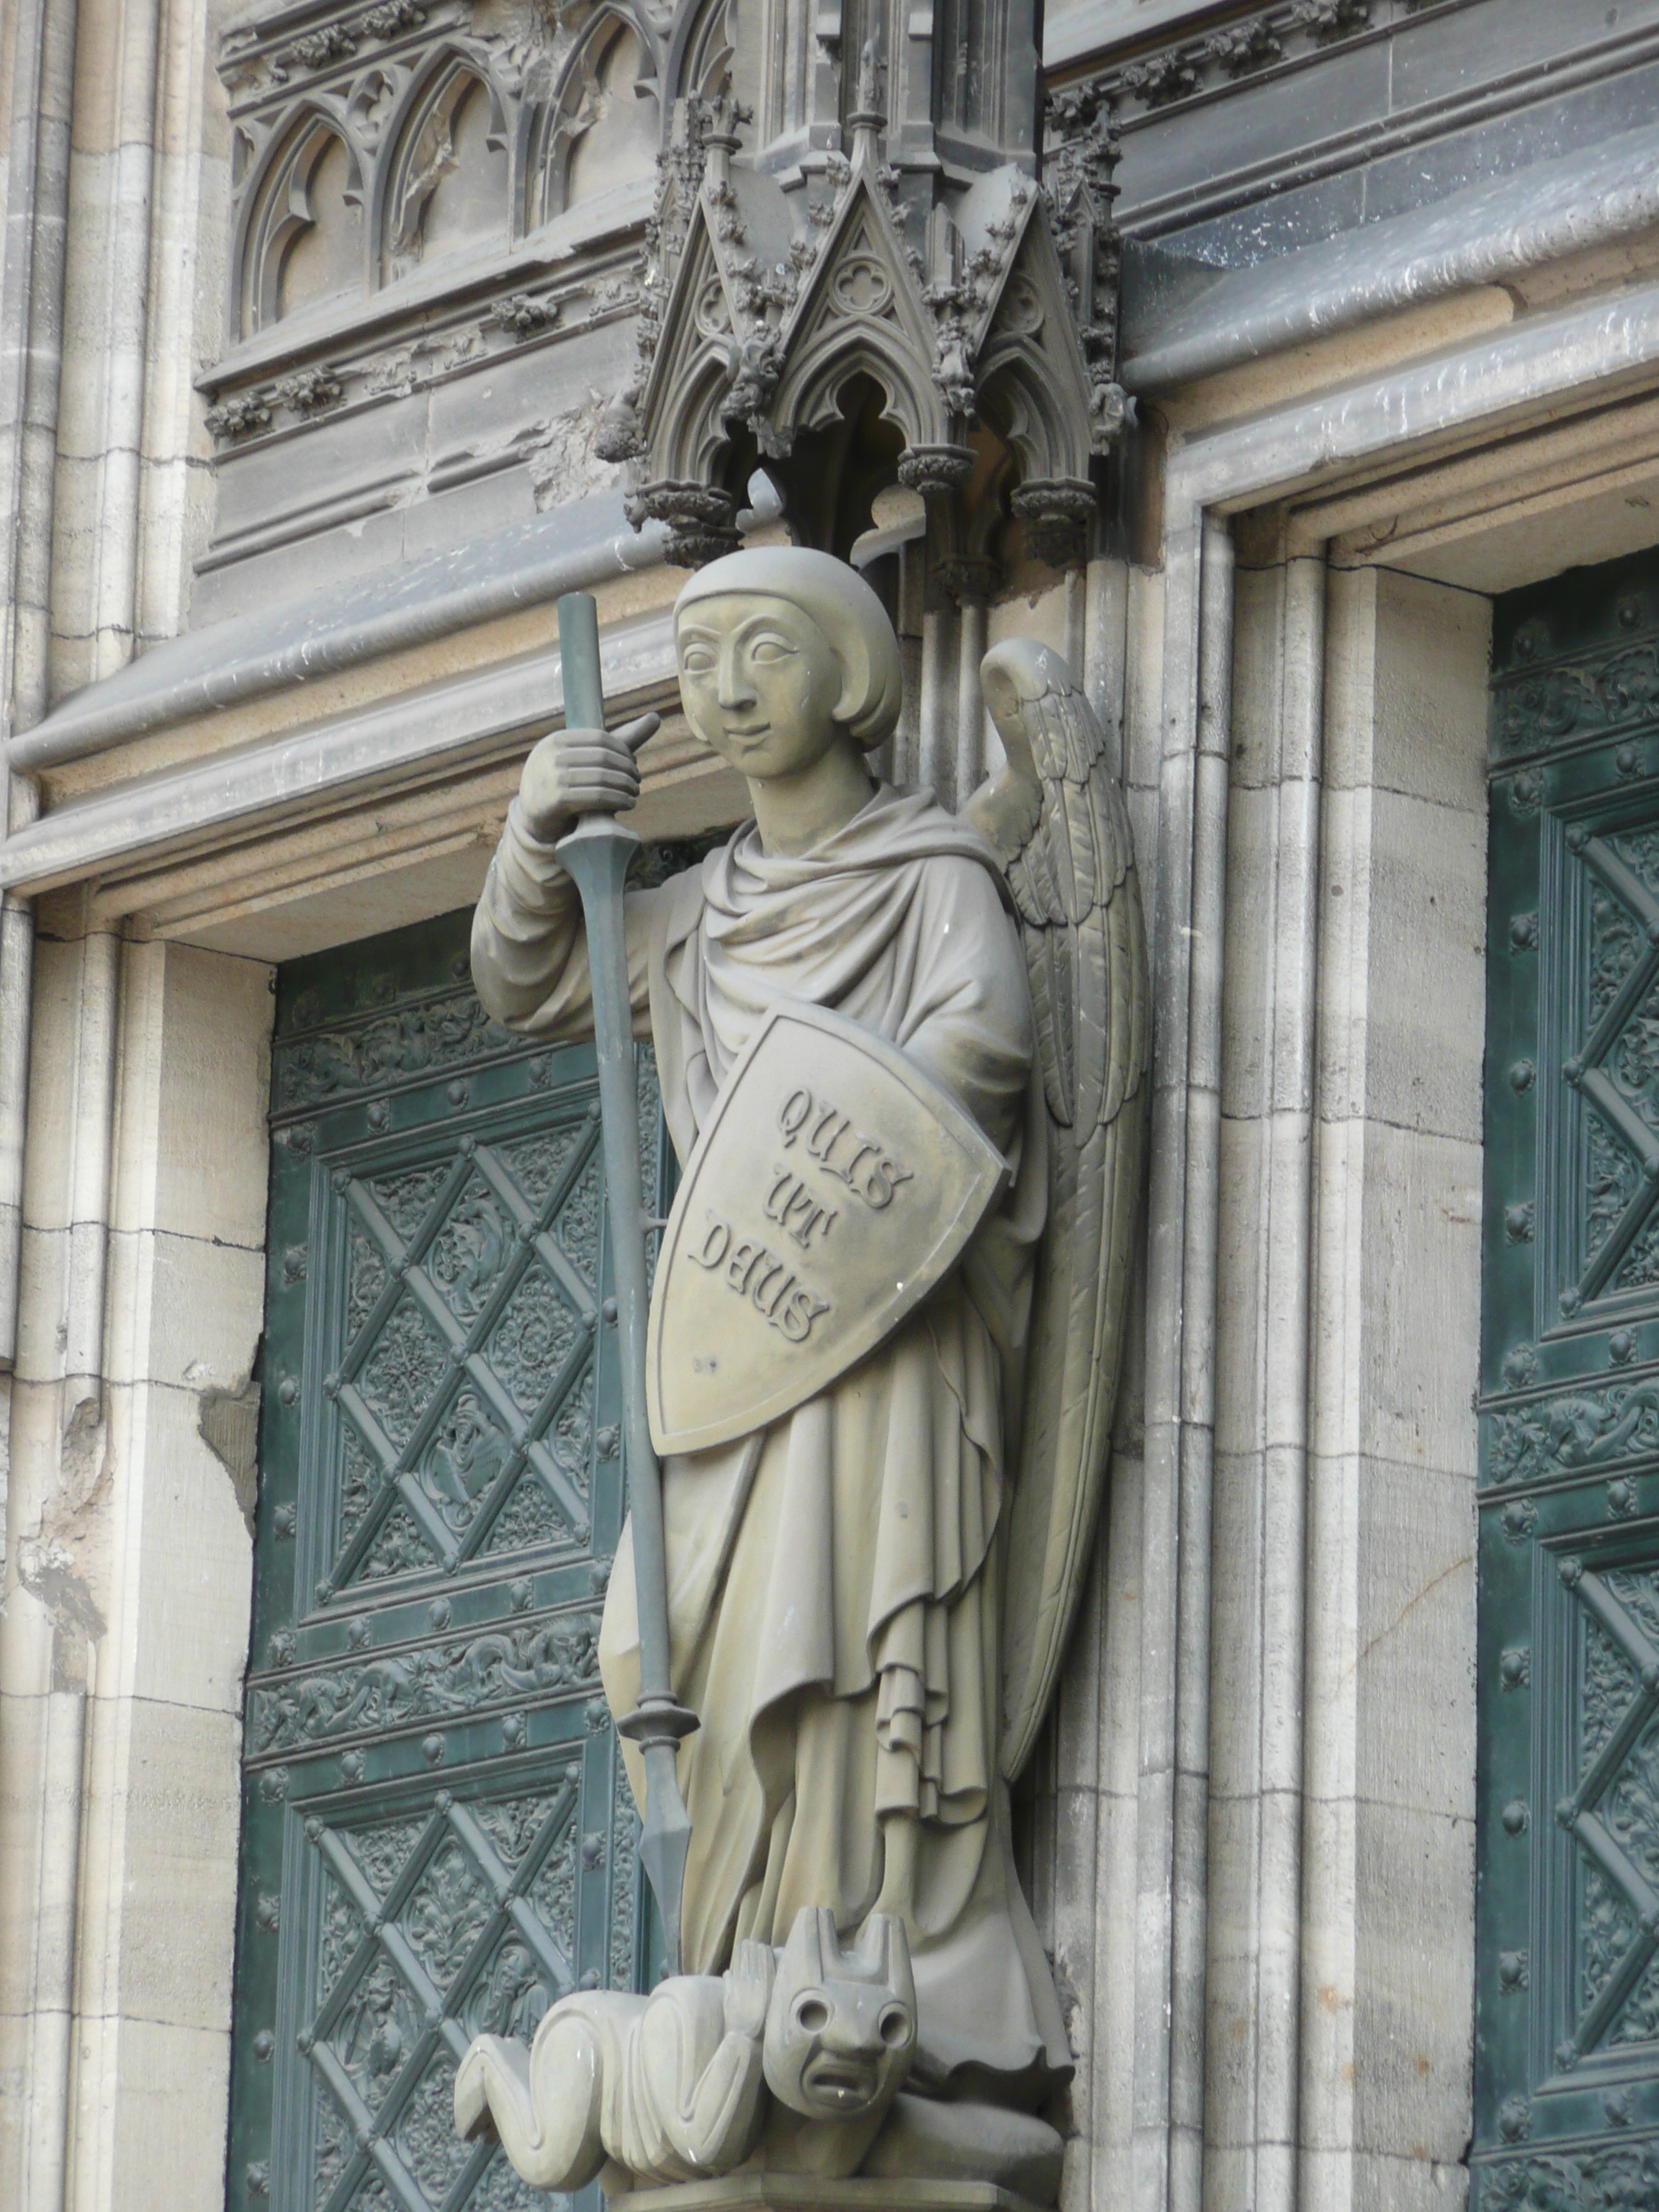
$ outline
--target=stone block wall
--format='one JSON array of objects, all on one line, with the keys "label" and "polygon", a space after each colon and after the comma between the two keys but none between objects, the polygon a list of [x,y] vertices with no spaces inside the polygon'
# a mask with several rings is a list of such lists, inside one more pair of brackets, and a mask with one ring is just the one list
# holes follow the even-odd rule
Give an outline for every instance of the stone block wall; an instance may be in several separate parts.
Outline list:
[{"label": "stone block wall", "polygon": [[67,900],[40,941],[23,1278],[24,1329],[12,1391],[12,1553],[0,1635],[0,2195],[21,2208],[75,2203],[205,2209],[222,2201],[244,1666],[246,1662],[253,1466],[226,1446],[214,1403],[247,1394],[263,1321],[269,970],[259,963],[154,942],[125,946],[114,1066],[112,1173],[106,1212],[106,1346],[100,1392],[76,1407],[70,1434],[61,1436],[66,1304],[76,1233],[106,1225],[76,1216],[73,1158],[99,1071],[81,1060],[82,994],[99,948]]}]

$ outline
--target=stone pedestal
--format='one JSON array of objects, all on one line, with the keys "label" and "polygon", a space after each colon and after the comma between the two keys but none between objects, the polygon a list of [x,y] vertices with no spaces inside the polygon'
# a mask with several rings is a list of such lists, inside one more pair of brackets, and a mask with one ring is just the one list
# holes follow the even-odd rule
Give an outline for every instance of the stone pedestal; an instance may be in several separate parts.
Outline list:
[{"label": "stone pedestal", "polygon": [[605,2196],[611,2212],[1038,2212],[1030,2200],[993,2184],[981,2181],[877,2177],[836,2179],[813,2175],[761,2170],[738,2172],[706,2181],[642,2189]]}]

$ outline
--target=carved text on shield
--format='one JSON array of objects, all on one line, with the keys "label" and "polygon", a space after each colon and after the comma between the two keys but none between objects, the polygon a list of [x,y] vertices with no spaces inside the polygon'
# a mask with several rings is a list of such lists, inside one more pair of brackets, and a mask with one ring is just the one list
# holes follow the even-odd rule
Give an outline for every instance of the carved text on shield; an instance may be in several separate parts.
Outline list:
[{"label": "carved text on shield", "polygon": [[801,1249],[810,1250],[813,1236],[826,1239],[837,1217],[837,1210],[821,1206],[811,1190],[791,1168],[774,1163],[774,1180],[763,1206],[768,1217],[781,1225]]},{"label": "carved text on shield", "polygon": [[770,1013],[727,1078],[687,1168],[664,1240],[653,1296],[647,1361],[652,1420],[659,1450],[699,1449],[766,1425],[851,1367],[939,1283],[1005,1183],[1006,1163],[957,1102],[884,1039],[836,1014],[793,1003]]},{"label": "carved text on shield", "polygon": [[872,1210],[881,1211],[891,1203],[896,1186],[914,1180],[914,1171],[901,1167],[878,1139],[865,1136],[836,1106],[799,1085],[784,1100],[777,1118],[786,1149],[803,1135],[807,1150],[827,1173],[862,1198]]},{"label": "carved text on shield", "polygon": [[[820,1170],[878,1212],[889,1207],[900,1187],[915,1180],[914,1170],[902,1167],[880,1139],[867,1136],[836,1105],[798,1084],[780,1104],[775,1120],[786,1150],[800,1139]],[[805,1343],[815,1320],[833,1311],[832,1301],[805,1285],[787,1261],[757,1239],[740,1236],[729,1219],[707,1206],[708,1230],[700,1245],[688,1245],[688,1257],[711,1273],[716,1273],[792,1344]],[[817,1189],[793,1167],[775,1162],[763,1211],[805,1251],[828,1238],[840,1213]],[[696,1372],[714,1371],[717,1358],[693,1358]]]},{"label": "carved text on shield", "polygon": [[[701,1246],[691,1248],[688,1255],[701,1267],[720,1273],[728,1286],[744,1297],[791,1343],[805,1342],[814,1320],[830,1310],[830,1304],[801,1285],[796,1274],[764,1245],[746,1238],[736,1238],[732,1224],[708,1210],[709,1229]],[[697,1371],[713,1371],[718,1362],[714,1358],[693,1362]]]}]

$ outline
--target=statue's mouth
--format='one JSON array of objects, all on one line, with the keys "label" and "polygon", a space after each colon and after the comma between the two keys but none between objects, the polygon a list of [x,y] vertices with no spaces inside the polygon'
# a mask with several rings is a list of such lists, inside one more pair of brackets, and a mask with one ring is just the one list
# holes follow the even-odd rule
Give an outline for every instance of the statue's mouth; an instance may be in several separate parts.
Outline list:
[{"label": "statue's mouth", "polygon": [[875,2068],[867,2062],[823,2052],[811,2061],[802,2073],[802,2087],[813,2100],[841,2114],[867,2106],[873,2099],[877,2086]]}]

